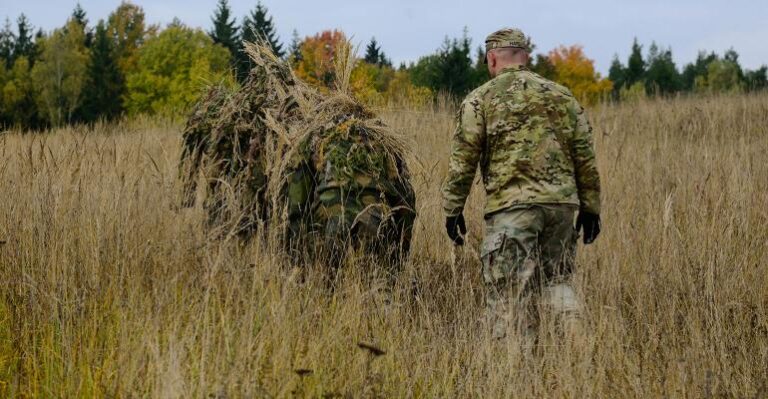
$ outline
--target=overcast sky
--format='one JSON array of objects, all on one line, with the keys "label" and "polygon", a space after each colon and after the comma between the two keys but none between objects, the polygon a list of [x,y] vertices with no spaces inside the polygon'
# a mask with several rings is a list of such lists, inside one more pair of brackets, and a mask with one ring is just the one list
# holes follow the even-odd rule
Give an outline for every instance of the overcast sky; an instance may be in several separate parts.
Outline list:
[{"label": "overcast sky", "polygon": [[[374,35],[396,65],[403,61],[413,61],[439,47],[445,37],[459,37],[466,26],[476,48],[487,34],[501,27],[519,27],[531,36],[539,51],[546,51],[560,44],[581,44],[601,73],[606,73],[614,53],[625,62],[634,36],[647,48],[652,40],[665,47],[671,45],[677,65],[692,61],[699,50],[714,50],[720,53],[732,46],[740,53],[743,66],[753,69],[768,63],[768,0],[732,0],[726,1],[704,0],[586,0],[578,1],[533,0],[503,1],[475,0],[388,0],[382,1],[354,0],[263,0],[273,17],[282,41],[289,42],[294,28],[302,37],[326,29],[339,28],[363,45]],[[165,25],[177,17],[189,25],[209,29],[216,0],[133,0],[145,10],[149,22]],[[63,25],[77,1],[63,0],[0,0],[0,17],[8,17],[13,21],[23,11],[35,26],[48,30]],[[104,18],[119,5],[120,0],[80,0],[91,22]],[[256,5],[256,0],[229,0],[238,21]]]}]

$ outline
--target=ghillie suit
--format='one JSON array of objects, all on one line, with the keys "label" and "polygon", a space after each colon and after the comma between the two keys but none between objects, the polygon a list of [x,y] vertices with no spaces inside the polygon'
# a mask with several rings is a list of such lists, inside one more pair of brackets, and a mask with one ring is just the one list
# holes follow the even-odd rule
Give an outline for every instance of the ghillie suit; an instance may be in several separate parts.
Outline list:
[{"label": "ghillie suit", "polygon": [[217,230],[222,234],[233,233],[248,237],[260,223],[267,220],[269,205],[266,194],[268,180],[267,175],[274,160],[279,160],[288,141],[286,126],[301,123],[304,114],[300,109],[302,103],[307,103],[317,94],[295,78],[288,65],[260,44],[248,44],[246,48],[253,62],[254,66],[242,87],[236,91],[223,85],[214,85],[196,106],[184,130],[182,159],[180,172],[184,183],[183,204],[190,207],[194,202],[198,178],[201,172],[207,183],[204,207],[208,215],[208,227]]},{"label": "ghillie suit", "polygon": [[[350,246],[385,255],[389,258],[408,253],[415,214],[415,200],[405,161],[406,148],[401,138],[345,92],[353,60],[347,47],[337,56],[338,90],[330,94],[322,94],[295,78],[288,64],[274,56],[268,45],[247,43],[246,47],[254,65],[248,79],[237,92],[215,85],[196,107],[185,129],[182,175],[186,205],[194,202],[196,180],[201,173],[208,181],[205,205],[211,226],[248,237],[254,233],[254,227],[267,222],[271,228],[285,228],[285,245],[295,251],[336,262]],[[328,258],[319,256],[318,248],[325,248],[336,254]]]},{"label": "ghillie suit", "polygon": [[281,197],[286,200],[288,225],[288,240],[290,248],[298,254],[321,255],[335,266],[340,262],[348,248],[360,249],[381,259],[399,260],[408,254],[415,215],[415,197],[404,157],[405,151],[400,140],[390,132],[382,122],[349,97],[337,95],[318,105],[308,126],[287,158],[288,163]]}]

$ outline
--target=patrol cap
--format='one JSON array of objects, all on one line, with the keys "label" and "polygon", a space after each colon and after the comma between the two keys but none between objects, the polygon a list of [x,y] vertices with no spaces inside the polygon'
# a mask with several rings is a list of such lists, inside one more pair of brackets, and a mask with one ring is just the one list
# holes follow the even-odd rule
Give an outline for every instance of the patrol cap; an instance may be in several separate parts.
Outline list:
[{"label": "patrol cap", "polygon": [[[504,28],[488,35],[485,41],[486,53],[492,49],[509,47],[522,49],[530,53],[532,50],[530,38],[525,35],[521,30],[514,28]],[[487,63],[487,57],[484,62]]]}]

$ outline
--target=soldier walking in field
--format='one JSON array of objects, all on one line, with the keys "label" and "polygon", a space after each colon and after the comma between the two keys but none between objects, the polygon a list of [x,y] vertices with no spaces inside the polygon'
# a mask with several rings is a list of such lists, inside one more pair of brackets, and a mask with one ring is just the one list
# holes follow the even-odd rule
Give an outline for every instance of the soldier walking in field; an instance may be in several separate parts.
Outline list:
[{"label": "soldier walking in field", "polygon": [[486,61],[492,79],[469,94],[462,103],[453,139],[448,176],[442,189],[447,233],[456,245],[463,245],[463,236],[466,232],[463,209],[479,164],[487,196],[484,213],[486,232],[481,251],[487,313],[493,325],[493,335],[500,338],[506,335],[509,324],[514,323],[520,332],[531,331],[538,322],[531,314],[536,303],[551,310],[563,320],[572,320],[580,314],[583,306],[571,283],[576,245],[581,229],[585,245],[592,243],[600,232],[600,184],[595,162],[591,129],[583,109],[568,89],[527,70],[531,47],[530,40],[518,29],[501,29],[486,38]]}]

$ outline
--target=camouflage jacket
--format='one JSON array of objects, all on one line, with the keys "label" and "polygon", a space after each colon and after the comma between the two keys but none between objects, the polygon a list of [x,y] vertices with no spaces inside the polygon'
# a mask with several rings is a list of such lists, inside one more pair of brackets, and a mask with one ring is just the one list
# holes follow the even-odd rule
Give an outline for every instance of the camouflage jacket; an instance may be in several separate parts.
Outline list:
[{"label": "camouflage jacket", "polygon": [[588,212],[600,213],[600,185],[593,148],[591,129],[583,109],[567,89],[520,66],[505,68],[493,79],[469,94],[462,104],[457,117],[457,126],[454,134],[448,175],[443,187],[444,210],[449,217],[461,212],[472,185],[476,169],[479,163],[486,192],[485,215],[522,204],[573,204]]},{"label": "camouflage jacket", "polygon": [[311,137],[301,143],[291,159],[287,177],[286,192],[290,233],[295,234],[301,229],[322,233],[328,238],[337,237],[354,230],[373,236],[380,236],[384,225],[391,224],[397,229],[410,231],[414,217],[415,198],[404,163],[386,152],[381,145],[368,138],[359,120],[353,118]]}]

